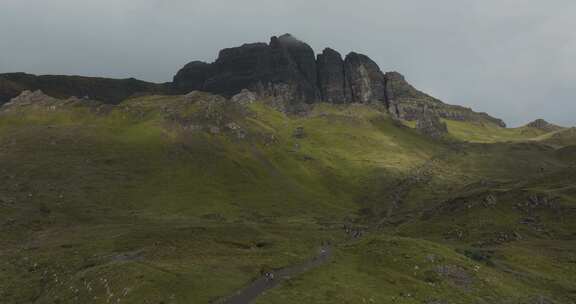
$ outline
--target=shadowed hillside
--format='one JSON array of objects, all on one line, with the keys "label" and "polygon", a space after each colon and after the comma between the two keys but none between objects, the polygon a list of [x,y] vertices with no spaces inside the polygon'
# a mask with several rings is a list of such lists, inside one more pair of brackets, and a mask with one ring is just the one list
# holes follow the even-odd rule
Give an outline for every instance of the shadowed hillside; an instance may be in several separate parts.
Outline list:
[{"label": "shadowed hillside", "polygon": [[[316,103],[307,111],[292,115],[276,110],[273,98],[258,99],[246,92],[231,99],[200,92],[174,96],[141,96],[113,105],[78,98],[56,99],[38,92],[22,94],[0,110],[0,173],[1,177],[0,216],[0,297],[7,303],[206,303],[229,296],[265,271],[307,261],[326,240],[335,244],[332,261],[283,284],[257,300],[262,303],[396,302],[401,303],[549,303],[574,301],[573,233],[574,201],[571,160],[566,149],[548,145],[541,132],[519,132],[447,119],[448,133],[445,138],[432,139],[395,118],[379,105]],[[354,227],[366,237],[352,240],[342,227]]]}]

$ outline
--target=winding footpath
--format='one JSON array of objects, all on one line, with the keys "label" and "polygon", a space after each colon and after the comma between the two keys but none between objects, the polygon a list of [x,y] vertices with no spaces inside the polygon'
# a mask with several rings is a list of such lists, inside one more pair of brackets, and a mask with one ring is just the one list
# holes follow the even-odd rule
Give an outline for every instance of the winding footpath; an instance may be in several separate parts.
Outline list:
[{"label": "winding footpath", "polygon": [[[283,281],[302,274],[312,269],[328,262],[333,253],[333,247],[324,245],[316,256],[304,263],[285,268],[269,273],[273,275],[273,279],[265,275],[261,276],[250,284],[229,297],[215,302],[215,304],[250,304],[259,296],[268,290],[280,285]],[[388,212],[388,217],[390,217],[394,209],[400,207],[398,206],[407,194],[410,188],[417,184],[428,183],[432,175],[431,171],[437,163],[449,155],[446,153],[436,155],[421,165],[413,168],[407,178],[401,180],[392,196],[394,201]],[[365,231],[370,229],[351,229],[345,228],[347,233],[351,238],[346,243],[352,242],[362,238]],[[458,147],[452,147],[452,150],[459,152]],[[383,223],[377,223],[376,228]]]},{"label": "winding footpath", "polygon": [[265,275],[260,277],[247,286],[228,298],[215,303],[224,304],[247,304],[251,303],[260,295],[264,293],[264,292],[277,286],[286,280],[299,275],[328,262],[333,253],[332,247],[324,245],[316,256],[304,263],[292,266],[271,272],[273,279],[271,279]]}]

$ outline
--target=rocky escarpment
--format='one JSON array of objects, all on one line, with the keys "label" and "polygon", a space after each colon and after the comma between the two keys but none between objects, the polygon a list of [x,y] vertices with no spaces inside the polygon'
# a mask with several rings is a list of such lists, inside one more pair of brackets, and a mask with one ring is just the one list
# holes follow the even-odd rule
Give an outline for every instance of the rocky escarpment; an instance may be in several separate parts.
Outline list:
[{"label": "rocky escarpment", "polygon": [[200,90],[232,97],[243,89],[248,89],[263,97],[271,97],[283,104],[290,106],[313,103],[319,101],[331,103],[360,103],[383,104],[396,117],[407,120],[417,120],[425,109],[441,118],[494,124],[505,127],[503,122],[484,113],[477,113],[468,108],[449,105],[418,90],[408,83],[402,75],[396,72],[383,73],[375,62],[365,55],[352,52],[344,57],[334,49],[326,48],[316,58],[310,46],[288,34],[278,37],[272,37],[269,43],[255,43],[222,50],[214,63],[192,62],[182,68],[174,77],[173,86],[174,90],[180,93],[186,93],[193,90]]},{"label": "rocky escarpment", "polygon": [[292,105],[303,103],[313,103],[321,100],[333,103],[365,103],[378,102],[386,104],[384,75],[376,63],[363,54],[351,53],[344,58],[337,52],[331,49],[327,49],[317,57],[310,46],[288,34],[278,37],[272,37],[269,43],[255,43],[222,50],[215,62],[210,64],[196,61],[188,64],[174,76],[173,86],[176,91],[183,93],[193,90],[202,90],[227,96],[231,96],[246,88],[262,96],[273,97]]},{"label": "rocky escarpment", "polygon": [[317,73],[315,54],[311,47],[289,35],[285,35],[278,37],[272,37],[269,44],[259,43],[245,44],[241,46],[222,50],[214,63],[193,62],[185,66],[174,78],[173,87],[176,92],[185,93],[195,89],[223,95],[229,97],[234,95],[244,89],[248,89],[262,96],[268,96],[276,98],[290,105],[294,105],[302,102],[311,103],[320,100],[320,94],[316,85]]},{"label": "rocky escarpment", "polygon": [[260,98],[271,100],[271,104],[287,111],[297,111],[306,109],[306,105],[321,101],[331,103],[358,103],[384,105],[396,118],[416,121],[423,112],[432,113],[440,118],[493,124],[505,127],[503,122],[484,113],[478,113],[464,107],[449,105],[416,89],[405,80],[404,76],[396,72],[384,73],[376,63],[367,56],[352,52],[345,56],[332,49],[326,48],[317,56],[310,46],[288,34],[277,37],[272,37],[268,43],[253,43],[221,50],[215,62],[211,63],[193,61],[184,66],[173,78],[173,82],[164,84],[156,84],[133,79],[114,79],[71,76],[38,76],[21,73],[0,74],[0,104],[7,102],[26,90],[34,91],[41,90],[47,95],[58,98],[81,97],[85,96],[109,104],[116,104],[129,97],[141,94],[184,94],[198,90],[231,97],[246,89],[254,93]]},{"label": "rocky escarpment", "polygon": [[547,132],[551,132],[558,131],[564,129],[563,127],[550,123],[543,119],[538,119],[536,120],[531,122],[526,125],[525,127],[534,128],[542,130]]},{"label": "rocky escarpment", "polygon": [[18,96],[24,91],[35,91],[40,90],[49,96],[58,98],[81,97],[85,97],[111,104],[116,104],[129,97],[141,94],[164,94],[169,92],[169,86],[165,85],[146,82],[131,78],[129,79],[115,79],[88,77],[51,75],[39,76],[22,73],[10,73],[8,74],[0,74],[0,104],[8,102],[11,99]]}]

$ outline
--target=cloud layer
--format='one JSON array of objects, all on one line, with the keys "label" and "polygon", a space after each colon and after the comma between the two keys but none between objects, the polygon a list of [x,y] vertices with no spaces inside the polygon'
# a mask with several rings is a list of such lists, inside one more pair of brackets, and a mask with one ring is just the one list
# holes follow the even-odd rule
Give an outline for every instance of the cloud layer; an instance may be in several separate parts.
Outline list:
[{"label": "cloud layer", "polygon": [[512,125],[518,125],[539,117],[565,125],[576,125],[575,81],[576,76],[576,2],[567,0],[542,1],[538,0],[357,0],[353,1],[301,0],[106,0],[3,0],[0,16],[0,72],[22,71],[39,74],[73,74],[115,77],[134,77],[157,82],[169,81],[174,73],[188,61],[199,59],[209,61],[214,59],[219,49],[255,41],[267,41],[269,36],[289,32],[309,43],[318,51],[328,45],[345,53],[353,50],[369,55],[385,70],[398,70],[419,88],[450,103],[466,105],[502,118]]}]

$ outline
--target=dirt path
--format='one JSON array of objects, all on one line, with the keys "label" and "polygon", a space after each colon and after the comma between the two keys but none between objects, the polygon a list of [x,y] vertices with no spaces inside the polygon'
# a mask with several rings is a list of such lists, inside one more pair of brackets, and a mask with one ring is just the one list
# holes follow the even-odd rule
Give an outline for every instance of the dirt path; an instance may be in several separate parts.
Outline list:
[{"label": "dirt path", "polygon": [[226,304],[246,304],[251,303],[260,295],[266,291],[277,286],[287,279],[297,276],[311,269],[328,262],[333,252],[332,247],[324,245],[316,256],[304,263],[277,270],[272,272],[274,279],[270,279],[265,276],[260,277],[247,286],[228,298],[215,303]]}]

